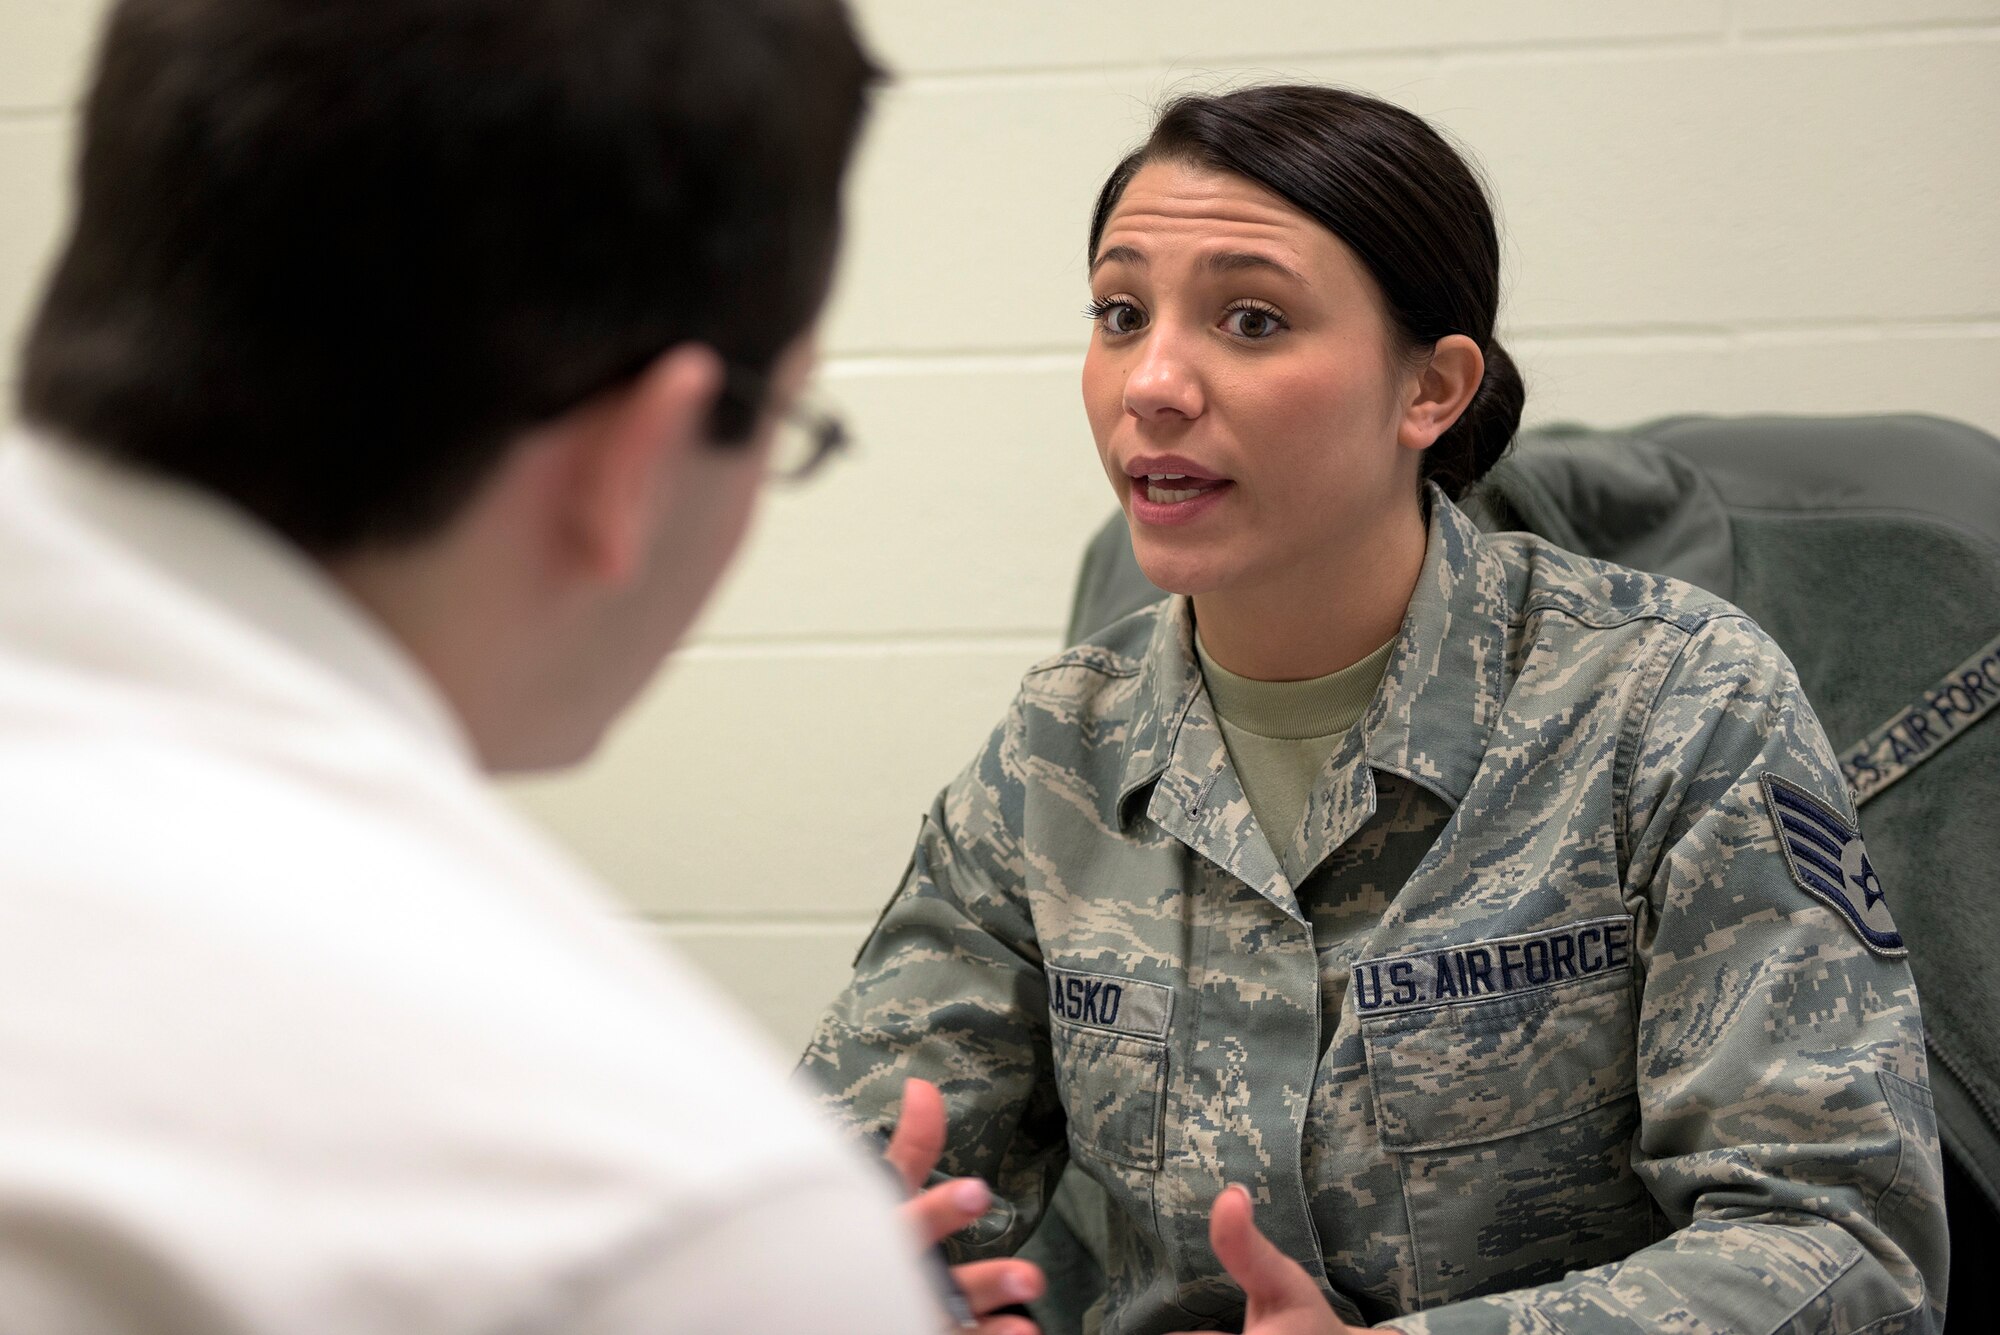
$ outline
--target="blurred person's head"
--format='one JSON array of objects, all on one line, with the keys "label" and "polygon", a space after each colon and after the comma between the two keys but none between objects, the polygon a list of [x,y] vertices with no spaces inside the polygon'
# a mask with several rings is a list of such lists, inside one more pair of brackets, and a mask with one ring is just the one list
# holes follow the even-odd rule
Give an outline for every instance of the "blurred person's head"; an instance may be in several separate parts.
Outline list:
[{"label": "blurred person's head", "polygon": [[1498,460],[1514,434],[1523,405],[1523,383],[1494,335],[1499,293],[1499,245],[1492,211],[1476,173],[1437,131],[1413,113],[1362,94],[1318,85],[1276,85],[1177,99],[1164,109],[1146,143],[1118,164],[1100,191],[1089,229],[1094,330],[1083,378],[1085,403],[1106,469],[1128,513],[1141,566],[1159,586],[1200,596],[1338,571],[1363,572],[1388,547],[1421,549],[1424,482],[1434,482],[1455,499]]},{"label": "blurred person's head", "polygon": [[842,180],[877,73],[835,0],[125,0],[113,7],[84,114],[75,221],[27,340],[21,377],[23,416],[73,446],[222,495],[322,562],[405,640],[454,702],[487,763],[504,769],[559,763],[584,753],[692,621],[744,533],[777,425],[803,383],[838,241]]}]

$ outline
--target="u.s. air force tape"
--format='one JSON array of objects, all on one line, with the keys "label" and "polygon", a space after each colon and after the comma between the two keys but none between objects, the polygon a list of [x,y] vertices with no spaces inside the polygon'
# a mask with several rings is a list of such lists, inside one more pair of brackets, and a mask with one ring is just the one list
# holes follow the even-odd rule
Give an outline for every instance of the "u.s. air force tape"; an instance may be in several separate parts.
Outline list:
[{"label": "u.s. air force tape", "polygon": [[1908,951],[1891,917],[1882,884],[1866,852],[1860,832],[1846,822],[1840,814],[1796,784],[1767,773],[1761,778],[1768,808],[1784,851],[1789,871],[1799,887],[1844,917],[1871,951],[1884,956],[1901,956]]},{"label": "u.s. air force tape", "polygon": [[1165,1038],[1172,1008],[1172,990],[1165,985],[1129,978],[1067,970],[1052,966],[1045,966],[1052,1017],[1071,1024],[1152,1038]]},{"label": "u.s. air force tape", "polygon": [[1858,806],[1878,795],[2000,706],[2000,637],[1996,637],[1877,730],[1843,751],[1840,764],[1854,802]]},{"label": "u.s. air force tape", "polygon": [[1605,917],[1515,936],[1443,946],[1424,951],[1357,962],[1351,975],[1356,1009],[1367,1016],[1498,997],[1536,990],[1557,983],[1608,974],[1630,968],[1632,925],[1627,917]]}]

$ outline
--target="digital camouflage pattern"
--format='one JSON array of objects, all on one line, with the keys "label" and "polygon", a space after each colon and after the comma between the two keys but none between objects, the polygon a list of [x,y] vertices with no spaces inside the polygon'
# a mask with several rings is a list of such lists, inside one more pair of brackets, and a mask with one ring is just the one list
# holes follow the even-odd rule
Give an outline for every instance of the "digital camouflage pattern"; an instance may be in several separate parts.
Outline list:
[{"label": "digital camouflage pattern", "polygon": [[1142,611],[1030,671],[1006,720],[926,817],[908,873],[803,1061],[833,1108],[859,1128],[885,1129],[911,1074],[941,1086],[952,1118],[945,1170],[989,1179],[1003,1201],[960,1245],[963,1257],[1012,1252],[1031,1232],[1066,1161],[1103,1184],[1113,1207],[1102,1330],[1119,1334],[1238,1324],[1243,1300],[1208,1250],[1207,1209],[1225,1183],[1248,1186],[1266,1232],[1317,1277],[1348,1321],[1394,1323],[1410,1335],[1937,1331],[1943,1316],[1946,1252],[1940,1161],[1915,993],[1904,960],[1872,951],[1846,918],[1793,881],[1761,780],[1774,774],[1855,822],[1834,756],[1782,653],[1739,611],[1687,585],[1572,556],[1524,534],[1485,537],[1435,492],[1429,553],[1384,683],[1291,832],[1310,874],[1292,886],[1245,802],[1198,672],[1186,599]]}]

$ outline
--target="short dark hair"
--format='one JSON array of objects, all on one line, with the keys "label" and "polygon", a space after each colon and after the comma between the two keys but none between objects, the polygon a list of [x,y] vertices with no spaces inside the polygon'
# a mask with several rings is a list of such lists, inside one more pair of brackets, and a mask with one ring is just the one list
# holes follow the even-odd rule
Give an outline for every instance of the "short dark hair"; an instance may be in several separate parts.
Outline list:
[{"label": "short dark hair", "polygon": [[1146,143],[1118,164],[1100,191],[1090,224],[1089,253],[1094,261],[1105,224],[1134,174],[1149,161],[1172,160],[1241,176],[1274,192],[1330,230],[1357,255],[1380,289],[1405,351],[1425,350],[1450,333],[1469,336],[1485,353],[1485,374],[1470,405],[1425,454],[1423,474],[1456,499],[1499,460],[1518,428],[1526,390],[1519,372],[1494,335],[1499,295],[1499,245],[1492,209],[1474,169],[1430,124],[1409,111],[1356,92],[1318,85],[1262,85],[1220,94],[1177,97],[1162,111]]},{"label": "short dark hair", "polygon": [[[454,515],[521,432],[633,376],[672,345],[710,344],[754,384],[819,311],[838,235],[841,182],[878,72],[836,0],[124,0],[111,13],[84,113],[75,223],[29,332],[21,377],[23,416],[78,446],[189,480],[234,500],[318,556],[419,539]],[[756,420],[759,394],[725,393],[714,426],[718,440],[742,439]]]}]

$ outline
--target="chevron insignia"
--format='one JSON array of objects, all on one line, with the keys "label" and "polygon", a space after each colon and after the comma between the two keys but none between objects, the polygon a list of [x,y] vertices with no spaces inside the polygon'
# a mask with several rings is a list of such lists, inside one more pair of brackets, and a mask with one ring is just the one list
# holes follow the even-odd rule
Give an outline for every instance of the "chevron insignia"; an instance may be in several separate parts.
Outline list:
[{"label": "chevron insignia", "polygon": [[1824,803],[1791,782],[1766,773],[1761,783],[1792,877],[1801,888],[1843,916],[1872,951],[1883,956],[1900,956],[1908,951],[1890,915],[1882,884],[1866,852],[1860,832]]}]

